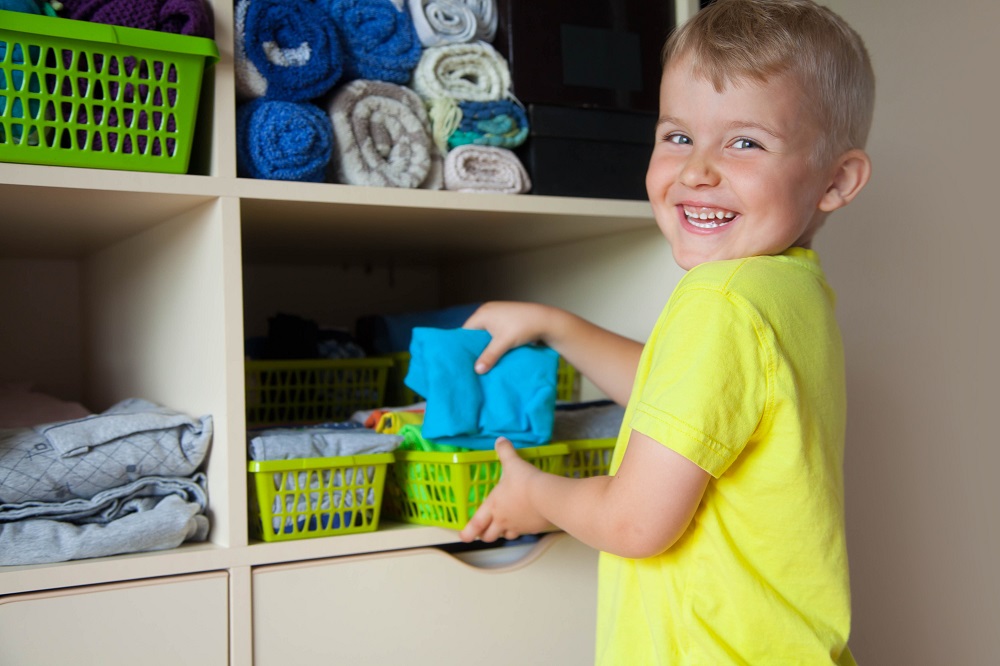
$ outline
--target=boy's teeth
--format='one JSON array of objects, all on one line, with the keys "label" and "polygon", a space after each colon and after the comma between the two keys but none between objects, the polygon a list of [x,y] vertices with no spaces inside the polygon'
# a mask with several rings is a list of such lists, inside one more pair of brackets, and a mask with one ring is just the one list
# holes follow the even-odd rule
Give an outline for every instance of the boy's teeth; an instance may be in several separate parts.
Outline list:
[{"label": "boy's teeth", "polygon": [[702,228],[714,228],[727,223],[735,217],[735,213],[728,211],[696,211],[684,209],[684,212],[689,221],[695,226]]}]

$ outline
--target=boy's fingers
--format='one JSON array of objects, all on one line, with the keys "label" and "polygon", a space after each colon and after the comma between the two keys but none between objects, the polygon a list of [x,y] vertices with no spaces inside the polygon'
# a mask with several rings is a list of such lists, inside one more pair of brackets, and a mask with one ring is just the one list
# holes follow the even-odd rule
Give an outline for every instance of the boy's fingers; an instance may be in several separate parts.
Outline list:
[{"label": "boy's fingers", "polygon": [[506,350],[506,347],[494,338],[490,342],[479,356],[475,363],[474,368],[477,373],[482,374],[494,367]]},{"label": "boy's fingers", "polygon": [[481,537],[492,521],[492,518],[489,507],[488,502],[485,500],[464,528],[459,533],[460,538],[466,543],[474,541],[477,537]]},{"label": "boy's fingers", "polygon": [[502,466],[512,456],[517,456],[512,443],[506,438],[499,436],[495,442],[495,449]]}]

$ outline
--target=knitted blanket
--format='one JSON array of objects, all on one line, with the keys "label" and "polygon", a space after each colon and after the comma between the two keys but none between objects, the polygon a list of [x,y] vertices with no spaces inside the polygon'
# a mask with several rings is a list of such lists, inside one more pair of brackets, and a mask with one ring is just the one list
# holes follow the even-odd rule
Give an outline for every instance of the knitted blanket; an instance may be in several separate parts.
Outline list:
[{"label": "knitted blanket", "polygon": [[507,99],[489,102],[461,102],[457,104],[461,113],[461,119],[458,125],[448,138],[448,148],[469,144],[495,146],[506,148],[514,148],[521,145],[527,139],[529,130],[527,114],[522,106],[516,101]]},{"label": "knitted blanket", "polygon": [[264,179],[309,182],[324,182],[333,149],[333,130],[324,111],[311,103],[264,99],[251,100],[237,108],[237,165],[240,176]]},{"label": "knitted blanket", "polygon": [[332,163],[336,182],[357,185],[413,188],[432,186],[428,179],[434,175],[434,161],[438,154],[431,141],[429,122],[423,103],[412,90],[392,83],[359,79],[339,87],[329,102],[328,109],[337,146]]},{"label": "knitted blanket", "polygon": [[511,83],[510,71],[506,60],[489,44],[482,42],[465,44],[453,44],[426,48],[414,72],[412,86],[417,93],[429,100],[444,97],[462,101],[473,101],[482,102],[499,100],[509,96]]},{"label": "knitted blanket", "polygon": [[469,192],[485,192],[511,194],[527,193],[531,188],[531,181],[523,165],[516,155],[508,149],[498,147],[467,144],[449,151],[445,159],[444,186],[446,190]]},{"label": "knitted blanket", "polygon": [[422,48],[409,13],[398,9],[390,0],[324,0],[329,14],[334,22],[344,49],[345,78],[381,80],[401,84],[407,83],[422,54]]},{"label": "knitted blanket", "polygon": [[242,100],[264,97],[289,101],[306,101],[320,97],[330,91],[341,77],[343,70],[341,45],[333,24],[324,9],[310,1],[298,2],[291,0],[238,0],[235,7],[234,61],[236,90]]},{"label": "knitted blanket", "polygon": [[210,38],[214,36],[214,23],[211,8],[205,0],[62,0],[63,14],[66,18],[113,25]]}]

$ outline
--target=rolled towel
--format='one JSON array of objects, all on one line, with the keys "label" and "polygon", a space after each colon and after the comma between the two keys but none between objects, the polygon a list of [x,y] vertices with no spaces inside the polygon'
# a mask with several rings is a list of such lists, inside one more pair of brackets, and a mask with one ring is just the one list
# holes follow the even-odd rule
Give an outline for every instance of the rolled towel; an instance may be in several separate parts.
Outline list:
[{"label": "rolled towel", "polygon": [[490,44],[480,42],[465,44],[453,44],[426,48],[413,74],[412,88],[428,101],[443,97],[463,101],[476,101],[480,102],[500,100],[508,96],[511,84],[511,77],[507,62]]},{"label": "rolled towel", "polygon": [[210,38],[214,36],[214,23],[211,9],[205,0],[62,0],[63,14],[66,18],[113,25]]},{"label": "rolled towel", "polygon": [[426,47],[469,42],[476,39],[478,27],[477,17],[473,10],[459,0],[408,0],[409,10],[420,42]]},{"label": "rolled towel", "polygon": [[496,0],[458,0],[472,11],[476,15],[477,24],[476,39],[488,42],[492,42],[495,37],[498,23],[497,4]]},{"label": "rolled towel", "polygon": [[339,87],[329,102],[328,111],[332,124],[337,148],[331,165],[337,182],[356,185],[414,188],[430,185],[429,178],[434,176],[434,160],[438,153],[431,140],[429,121],[422,101],[412,90],[392,83],[359,79]]},{"label": "rolled towel", "polygon": [[323,182],[333,153],[333,131],[328,118],[322,109],[310,103],[263,99],[255,99],[237,108],[237,162],[240,175],[263,179],[310,182]]},{"label": "rolled towel", "polygon": [[422,54],[422,46],[408,11],[401,11],[389,0],[322,0],[326,5],[328,13],[334,22],[344,49],[345,78],[354,79],[371,79],[403,84],[407,83]]},{"label": "rolled towel", "polygon": [[444,185],[446,190],[466,192],[482,192],[512,194],[527,193],[531,188],[530,179],[523,165],[514,153],[508,149],[490,146],[482,146],[467,144],[449,151],[445,159]]},{"label": "rolled towel", "polygon": [[290,101],[305,101],[315,99],[329,92],[341,77],[343,70],[341,45],[333,24],[324,9],[310,1],[300,2],[289,0],[238,0],[235,7],[234,62],[237,94],[244,100],[265,97]]},{"label": "rolled towel", "polygon": [[527,138],[529,130],[527,114],[524,109],[517,101],[507,99],[490,102],[459,102],[458,106],[461,112],[461,120],[458,126],[448,137],[448,148],[469,144],[514,148],[523,144]]}]

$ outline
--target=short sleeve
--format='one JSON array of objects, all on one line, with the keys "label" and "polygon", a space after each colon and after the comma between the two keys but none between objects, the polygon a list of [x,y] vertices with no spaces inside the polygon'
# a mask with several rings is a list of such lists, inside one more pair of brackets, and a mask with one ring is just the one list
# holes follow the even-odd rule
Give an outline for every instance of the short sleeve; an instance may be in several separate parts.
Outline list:
[{"label": "short sleeve", "polygon": [[756,312],[737,296],[716,288],[693,288],[675,295],[651,342],[653,347],[648,357],[647,379],[642,386],[630,426],[684,456],[715,477],[721,476],[737,458],[760,424],[768,404],[771,364],[762,333],[764,326]]}]

